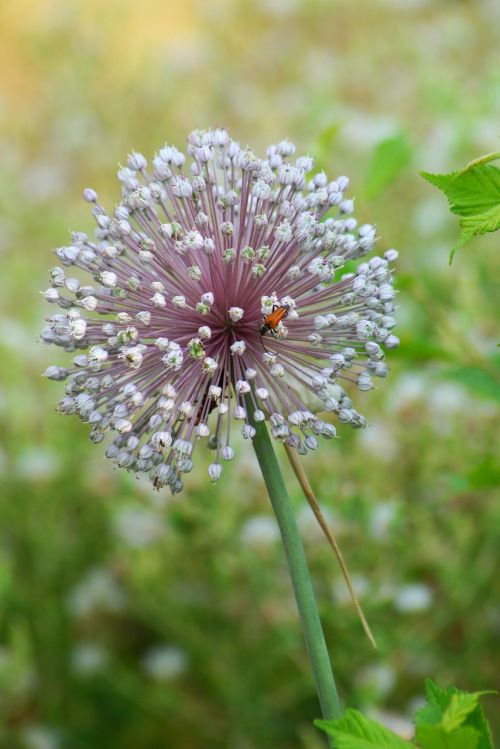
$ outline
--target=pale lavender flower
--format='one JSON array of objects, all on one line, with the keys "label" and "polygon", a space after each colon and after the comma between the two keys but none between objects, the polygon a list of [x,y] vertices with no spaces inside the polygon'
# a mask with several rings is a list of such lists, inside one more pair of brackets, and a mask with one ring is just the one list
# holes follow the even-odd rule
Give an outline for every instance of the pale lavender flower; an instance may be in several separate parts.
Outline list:
[{"label": "pale lavender flower", "polygon": [[[63,309],[49,318],[41,338],[76,354],[70,367],[50,366],[45,375],[53,380],[68,380],[59,408],[65,414],[75,413],[91,425],[90,440],[100,443],[108,431],[116,433],[106,453],[118,466],[149,475],[157,488],[168,484],[173,492],[182,490],[181,474],[191,471],[194,448],[205,440],[215,453],[208,472],[214,482],[222,475],[222,461],[233,459],[234,429],[251,439],[256,433],[251,421],[268,420],[273,437],[303,452],[317,448],[317,436],[334,437],[335,427],[315,414],[321,411],[334,412],[341,422],[360,428],[366,423],[338,383],[350,382],[363,391],[373,388],[373,377],[387,376],[383,349],[396,347],[391,263],[397,256],[395,249],[358,265],[355,272],[342,273],[343,265],[372,251],[375,243],[375,227],[358,224],[352,216],[353,201],[347,198],[348,179],[342,176],[330,182],[323,171],[306,180],[314,161],[309,156],[293,159],[295,147],[287,140],[269,147],[264,160],[229,138],[225,130],[195,131],[188,136],[189,168],[184,154],[167,144],[156,153],[150,171],[143,155],[133,152],[118,173],[123,197],[113,212],[107,213],[91,188],[84,191],[97,224],[94,239],[75,231],[70,245],[55,250],[62,266],[74,266],[91,274],[90,284],[68,276],[62,267],[52,268],[45,299]],[[275,310],[283,318],[278,322],[267,317]]]}]

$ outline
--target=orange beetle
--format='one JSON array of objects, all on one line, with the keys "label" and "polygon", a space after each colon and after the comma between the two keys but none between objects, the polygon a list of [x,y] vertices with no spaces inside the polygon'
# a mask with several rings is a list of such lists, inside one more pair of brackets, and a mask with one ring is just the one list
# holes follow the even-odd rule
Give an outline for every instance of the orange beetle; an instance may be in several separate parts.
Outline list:
[{"label": "orange beetle", "polygon": [[277,327],[282,320],[286,318],[290,308],[289,304],[281,305],[274,304],[272,310],[264,319],[260,327],[260,334],[264,335],[268,332],[275,336]]}]

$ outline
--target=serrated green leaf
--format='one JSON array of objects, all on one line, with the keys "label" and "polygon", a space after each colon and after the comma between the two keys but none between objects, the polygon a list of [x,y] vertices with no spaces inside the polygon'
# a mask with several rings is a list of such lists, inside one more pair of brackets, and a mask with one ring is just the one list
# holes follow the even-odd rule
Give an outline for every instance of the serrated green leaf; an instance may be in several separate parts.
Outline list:
[{"label": "serrated green leaf", "polygon": [[[478,699],[485,694],[492,694],[492,692],[479,692],[470,694],[463,692],[452,686],[442,689],[428,678],[425,683],[426,705],[417,712],[415,719],[417,730],[417,738],[423,749],[441,749],[442,747],[455,749],[455,745],[444,743],[446,736],[454,736],[458,731],[473,730],[475,734],[475,741],[469,749],[494,749],[491,733]],[[428,740],[434,739],[435,743],[423,744],[422,735]],[[462,749],[459,742],[456,749]],[[425,731],[431,728],[436,731]],[[440,733],[445,733],[444,739]],[[461,738],[460,734],[457,741]]]},{"label": "serrated green leaf", "polygon": [[471,727],[460,728],[452,733],[447,732],[440,726],[423,725],[416,728],[416,738],[421,749],[478,749],[478,744],[479,734]]},{"label": "serrated green leaf", "polygon": [[439,724],[446,709],[450,703],[453,695],[459,692],[454,686],[444,689],[435,684],[431,679],[426,679],[425,686],[426,704],[416,712],[415,721],[416,726],[425,725],[435,725]]},{"label": "serrated green leaf", "polygon": [[460,223],[463,233],[470,237],[495,231],[500,228],[500,192],[498,198],[498,204],[480,213],[469,215],[464,215]]},{"label": "serrated green leaf", "polygon": [[411,162],[413,153],[413,149],[404,132],[400,132],[378,143],[375,148],[366,179],[366,191],[368,196],[373,198],[380,194],[386,187],[396,180],[399,175]]},{"label": "serrated green leaf", "polygon": [[478,692],[474,693],[461,693],[452,695],[451,700],[442,717],[442,725],[445,731],[451,732],[463,725],[469,715],[475,710],[478,705],[480,697],[488,692]]},{"label": "serrated green leaf", "polygon": [[500,158],[500,153],[494,153],[477,159],[469,164],[463,170],[446,174],[433,174],[426,172],[421,172],[422,176],[429,182],[444,192],[448,200],[451,211],[461,217],[460,225],[461,231],[459,239],[453,248],[450,257],[450,263],[456,251],[474,237],[500,229],[500,169],[488,162]]},{"label": "serrated green leaf", "polygon": [[415,749],[415,745],[405,741],[381,724],[366,717],[358,711],[353,709],[348,709],[342,718],[330,721],[320,720],[315,721],[315,725],[323,730],[334,739],[336,749]]},{"label": "serrated green leaf", "polygon": [[479,734],[477,749],[494,749],[493,743],[493,739],[489,724],[484,715],[481,705],[478,705],[475,711],[472,713],[467,722],[468,726],[474,728]]},{"label": "serrated green leaf", "polygon": [[[473,728],[478,734],[478,740],[477,749],[494,749],[492,735],[487,721],[485,717],[479,701],[474,710],[466,717],[465,724],[466,727]],[[479,697],[488,694],[496,694],[496,692],[489,691],[476,693]]]},{"label": "serrated green leaf", "polygon": [[421,171],[422,176],[429,182],[443,191],[448,199],[452,212],[462,216],[471,216],[481,214],[497,206],[500,201],[500,169],[490,164],[476,164],[463,170],[446,174],[433,174]]}]

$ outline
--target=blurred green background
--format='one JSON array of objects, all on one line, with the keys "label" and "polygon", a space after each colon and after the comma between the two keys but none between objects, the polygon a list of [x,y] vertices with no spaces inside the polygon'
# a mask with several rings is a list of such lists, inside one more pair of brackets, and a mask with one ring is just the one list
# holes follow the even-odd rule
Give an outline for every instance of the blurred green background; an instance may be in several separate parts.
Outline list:
[{"label": "blurred green background", "polygon": [[[332,175],[348,174],[357,200],[356,218],[378,224],[380,249],[399,248],[399,349],[390,356],[391,374],[373,393],[356,393],[357,406],[369,417],[370,427],[361,434],[339,428],[340,437],[304,460],[307,473],[337,533],[380,650],[373,652],[356,618],[337,567],[289,471],[286,478],[296,506],[343,701],[410,733],[409,717],[422,699],[424,676],[472,690],[499,687],[499,579],[498,426],[498,236],[484,237],[461,251],[450,269],[447,258],[459,230],[441,195],[417,175],[420,168],[435,172],[455,169],[484,152],[500,149],[500,4],[494,0],[234,0],[85,0],[21,0],[0,4],[0,295],[2,310],[0,321],[0,746],[9,749],[315,749],[325,744],[311,722],[319,712],[276,528],[250,446],[245,442],[215,488],[207,482],[208,455],[201,457],[184,494],[174,500],[113,467],[88,440],[86,425],[54,412],[63,387],[39,377],[49,363],[61,363],[61,351],[40,345],[37,334],[50,310],[39,294],[55,261],[51,248],[67,243],[70,229],[92,230],[92,220],[80,193],[92,185],[109,208],[119,199],[116,166],[134,148],[149,156],[167,140],[183,147],[186,134],[196,126],[226,125],[234,137],[259,149],[288,136]],[[489,716],[499,732],[498,708],[490,697]]]}]

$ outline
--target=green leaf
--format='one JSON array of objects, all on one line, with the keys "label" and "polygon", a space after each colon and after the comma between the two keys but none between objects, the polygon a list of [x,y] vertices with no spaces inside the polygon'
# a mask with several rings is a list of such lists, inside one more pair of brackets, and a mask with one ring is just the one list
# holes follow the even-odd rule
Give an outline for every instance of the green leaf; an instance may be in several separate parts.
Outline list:
[{"label": "green leaf", "polygon": [[479,735],[479,739],[477,749],[494,749],[492,736],[489,724],[484,715],[481,705],[478,705],[475,711],[470,716],[467,721],[467,725],[477,730]]},{"label": "green leaf", "polygon": [[389,185],[394,182],[403,170],[411,163],[413,152],[412,148],[404,132],[399,132],[392,136],[379,142],[375,148],[366,179],[365,189],[368,196],[372,198],[377,197]]},{"label": "green leaf", "polygon": [[[417,729],[416,736],[423,749],[463,749],[494,749],[491,733],[479,702],[480,696],[494,692],[464,693],[452,686],[445,689],[440,688],[428,678],[425,683],[426,705],[417,712],[415,719]],[[467,738],[471,742],[470,746],[465,743]],[[450,743],[452,739],[458,743]]]},{"label": "green leaf", "polygon": [[466,166],[463,170],[446,174],[433,174],[426,172],[421,172],[422,176],[429,182],[444,192],[448,200],[451,211],[461,217],[460,225],[461,234],[451,253],[450,262],[458,249],[474,237],[500,229],[500,169],[489,162],[500,158],[500,153],[493,153],[475,160]]},{"label": "green leaf", "polygon": [[315,721],[315,725],[323,730],[334,739],[336,749],[411,749],[414,745],[402,739],[381,724],[366,717],[358,711],[353,709],[348,709],[342,718],[328,721],[322,720]]},{"label": "green leaf", "polygon": [[488,692],[477,692],[475,693],[463,693],[453,694],[450,702],[444,713],[442,720],[442,726],[446,731],[451,732],[463,725],[469,715],[475,710],[479,703],[479,697]]},{"label": "green leaf", "polygon": [[496,206],[500,201],[500,169],[494,166],[475,163],[464,170],[441,175],[421,172],[422,176],[429,182],[443,191],[448,199],[452,212],[462,216],[471,216],[481,214]]},{"label": "green leaf", "polygon": [[425,684],[426,704],[416,712],[415,721],[416,726],[423,725],[431,725],[438,724],[441,720],[443,715],[451,700],[452,695],[459,691],[454,687],[450,687],[447,689],[443,689],[438,686],[430,679],[426,679]]},{"label": "green leaf", "polygon": [[[474,709],[469,713],[464,722],[465,726],[476,730],[478,737],[477,749],[494,749],[492,736],[489,725],[485,717],[481,706],[478,701]],[[488,694],[496,694],[496,692],[489,691],[474,693],[478,698],[483,695]]]},{"label": "green leaf", "polygon": [[498,198],[498,204],[492,206],[488,209],[480,213],[471,214],[465,215],[460,222],[463,234],[470,238],[474,236],[497,231],[500,227],[500,192]]},{"label": "green leaf", "polygon": [[416,728],[416,738],[421,749],[478,749],[478,741],[479,735],[477,731],[470,727],[462,728],[451,733],[446,732],[442,726],[435,726],[423,725]]}]

